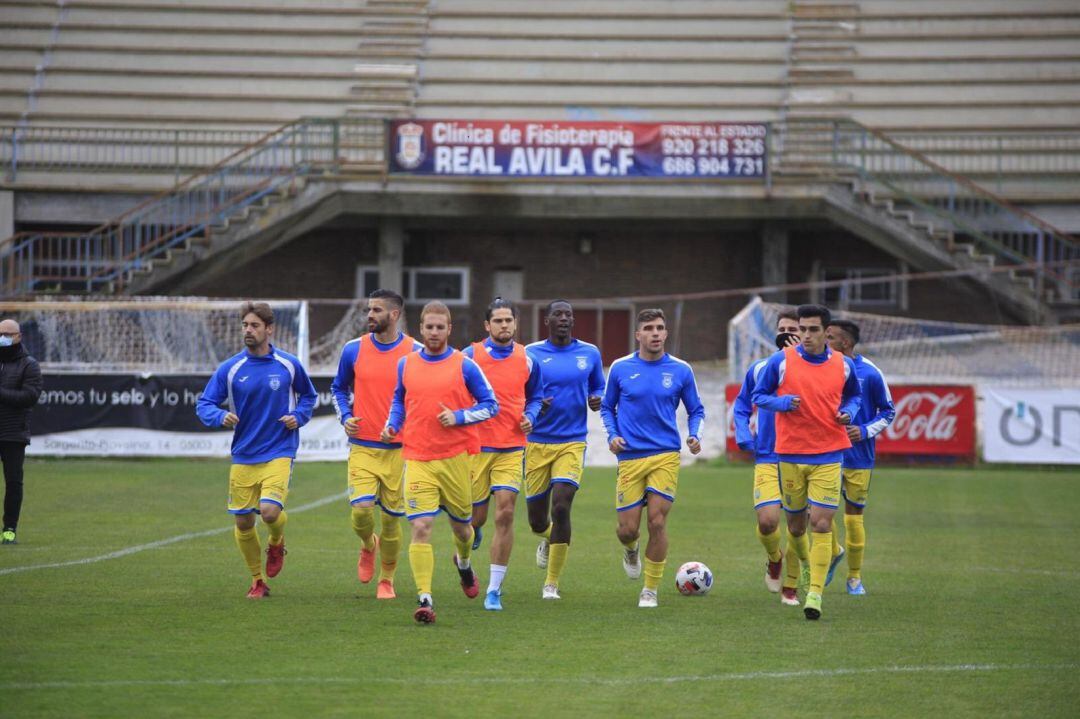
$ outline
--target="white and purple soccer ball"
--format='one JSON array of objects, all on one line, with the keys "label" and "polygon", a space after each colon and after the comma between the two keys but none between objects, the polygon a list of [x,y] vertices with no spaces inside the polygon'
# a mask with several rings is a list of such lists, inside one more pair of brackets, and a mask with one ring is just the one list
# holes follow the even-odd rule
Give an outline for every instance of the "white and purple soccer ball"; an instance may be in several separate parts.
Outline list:
[{"label": "white and purple soccer ball", "polygon": [[677,572],[675,580],[676,587],[681,594],[689,596],[694,595],[698,596],[707,594],[713,586],[713,575],[711,571],[704,563],[692,561],[682,565]]}]

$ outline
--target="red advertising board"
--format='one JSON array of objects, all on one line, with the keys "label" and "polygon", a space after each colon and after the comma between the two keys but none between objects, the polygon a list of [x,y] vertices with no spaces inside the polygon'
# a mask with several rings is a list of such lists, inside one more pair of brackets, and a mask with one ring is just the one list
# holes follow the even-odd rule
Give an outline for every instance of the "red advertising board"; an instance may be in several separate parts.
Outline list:
[{"label": "red advertising board", "polygon": [[[890,385],[896,412],[893,422],[877,437],[876,450],[878,456],[898,458],[916,456],[955,457],[973,457],[975,452],[975,392],[972,386],[950,385]],[[727,405],[727,450],[730,458],[742,455],[735,443],[733,405],[740,386],[736,384],[728,384],[725,390]]]}]

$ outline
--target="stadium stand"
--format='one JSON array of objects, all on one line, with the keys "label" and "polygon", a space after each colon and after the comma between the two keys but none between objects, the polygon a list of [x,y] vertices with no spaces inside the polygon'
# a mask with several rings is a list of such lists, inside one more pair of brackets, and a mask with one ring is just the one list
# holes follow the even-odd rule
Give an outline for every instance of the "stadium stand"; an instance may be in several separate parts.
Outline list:
[{"label": "stadium stand", "polygon": [[[3,3],[4,22],[0,30],[3,83],[0,87],[0,120],[108,126],[237,127],[265,131],[303,116],[337,116],[350,112],[386,117],[411,114],[415,58],[426,23],[425,2],[385,0],[360,4],[343,2],[283,3],[266,0],[237,0],[226,3],[182,2],[171,0],[86,1],[65,3],[24,1]],[[389,38],[401,56],[391,65],[379,60]]]},{"label": "stadium stand", "polygon": [[[908,3],[867,0],[668,1],[376,0],[365,2],[237,0],[224,4],[179,0],[90,0],[62,3],[19,0],[3,3],[6,23],[0,31],[0,119],[11,122],[0,141],[9,186],[161,188],[212,165],[170,194],[102,225],[96,239],[123,237],[120,265],[95,267],[86,289],[161,290],[165,276],[185,272],[222,245],[270,248],[288,239],[278,230],[352,180],[377,181],[383,172],[380,118],[772,121],[770,179],[716,199],[760,198],[822,199],[829,220],[919,270],[975,268],[1074,259],[1075,245],[1066,233],[1009,205],[1007,200],[1058,201],[1067,229],[1078,226],[1075,187],[1080,175],[1078,106],[1080,7],[1062,0],[1041,0],[1020,10],[1008,2],[960,0]],[[1045,299],[1075,303],[1075,281],[1000,274],[979,279],[1023,317],[1046,318]],[[71,234],[48,238],[52,268],[81,256],[76,248],[90,239]],[[224,200],[169,223],[160,220],[216,187]],[[9,255],[8,288],[38,276]],[[44,272],[64,289],[87,278]],[[263,132],[302,116],[320,116],[269,134]],[[286,142],[304,147],[301,156],[280,152]],[[445,183],[440,192],[468,194]]]}]

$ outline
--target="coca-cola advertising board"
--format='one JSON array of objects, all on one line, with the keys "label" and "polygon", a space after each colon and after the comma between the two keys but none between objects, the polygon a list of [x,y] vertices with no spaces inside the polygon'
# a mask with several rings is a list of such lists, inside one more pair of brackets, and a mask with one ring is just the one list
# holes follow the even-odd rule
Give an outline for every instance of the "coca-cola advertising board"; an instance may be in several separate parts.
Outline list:
[{"label": "coca-cola advertising board", "polygon": [[[877,436],[876,451],[878,456],[893,457],[925,456],[930,457],[975,457],[975,392],[973,387],[958,385],[896,385],[890,387],[896,411],[893,423]],[[727,449],[730,457],[742,454],[735,443],[733,406],[740,387],[736,384],[728,384],[725,392],[727,403]],[[750,426],[756,426],[753,419]]]}]

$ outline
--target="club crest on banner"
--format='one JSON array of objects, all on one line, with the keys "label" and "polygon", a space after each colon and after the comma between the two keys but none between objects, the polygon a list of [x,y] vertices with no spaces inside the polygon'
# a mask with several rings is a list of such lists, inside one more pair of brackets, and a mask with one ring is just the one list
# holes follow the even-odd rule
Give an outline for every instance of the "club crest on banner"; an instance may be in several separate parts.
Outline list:
[{"label": "club crest on banner", "polygon": [[423,127],[414,123],[409,123],[397,127],[396,148],[395,158],[399,166],[405,169],[415,169],[422,163],[425,157],[424,136],[424,131]]}]

